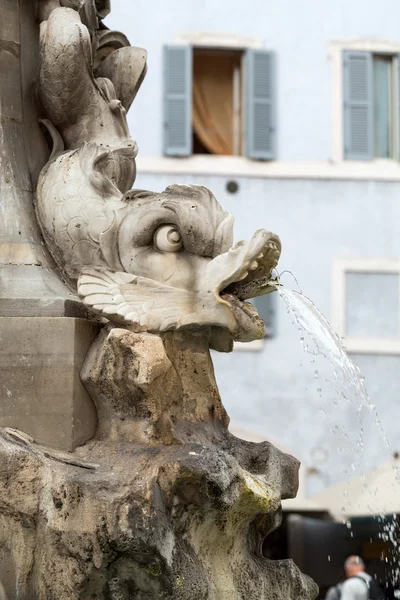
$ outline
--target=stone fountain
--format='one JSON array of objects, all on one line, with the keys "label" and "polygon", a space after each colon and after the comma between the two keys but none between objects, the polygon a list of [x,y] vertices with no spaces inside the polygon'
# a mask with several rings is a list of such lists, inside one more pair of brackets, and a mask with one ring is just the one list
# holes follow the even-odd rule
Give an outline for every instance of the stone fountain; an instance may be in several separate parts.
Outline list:
[{"label": "stone fountain", "polygon": [[263,543],[281,521],[281,500],[296,496],[299,462],[268,443],[255,444],[235,438],[228,432],[228,420],[216,384],[209,350],[231,352],[234,340],[249,341],[263,337],[264,325],[248,298],[274,290],[270,275],[280,256],[280,238],[262,229],[249,241],[232,245],[233,220],[205,187],[172,185],[161,193],[133,189],[137,147],[129,132],[125,116],[146,74],[146,50],[132,47],[124,35],[107,29],[102,20],[109,10],[108,0],[0,0],[1,74],[1,186],[2,236],[0,246],[2,369],[0,424],[0,579],[9,598],[21,600],[129,600],[313,600],[317,586],[288,560],[274,562],[263,557]]}]

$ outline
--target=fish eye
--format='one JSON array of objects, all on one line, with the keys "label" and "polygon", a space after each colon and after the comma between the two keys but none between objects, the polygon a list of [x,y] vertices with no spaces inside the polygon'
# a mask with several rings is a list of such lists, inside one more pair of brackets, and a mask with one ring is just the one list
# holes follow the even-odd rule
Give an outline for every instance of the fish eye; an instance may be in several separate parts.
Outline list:
[{"label": "fish eye", "polygon": [[154,235],[154,245],[156,249],[162,252],[179,252],[182,247],[182,237],[179,231],[175,226],[171,225],[164,225],[157,230]]}]

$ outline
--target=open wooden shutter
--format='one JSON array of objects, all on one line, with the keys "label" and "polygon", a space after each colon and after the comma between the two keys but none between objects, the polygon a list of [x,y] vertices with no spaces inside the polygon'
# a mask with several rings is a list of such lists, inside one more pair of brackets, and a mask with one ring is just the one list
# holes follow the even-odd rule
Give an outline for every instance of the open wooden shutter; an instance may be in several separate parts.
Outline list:
[{"label": "open wooden shutter", "polygon": [[373,85],[372,56],[371,52],[353,51],[345,51],[344,56],[343,74],[344,92],[344,158],[352,160],[369,160],[373,158]]},{"label": "open wooden shutter", "polygon": [[188,46],[165,46],[164,51],[164,154],[170,156],[187,156],[192,154],[192,48]]},{"label": "open wooden shutter", "polygon": [[246,95],[246,154],[249,158],[263,160],[271,160],[276,158],[276,123],[275,88],[275,58],[273,53],[269,51],[248,49],[246,53],[245,61]]},{"label": "open wooden shutter", "polygon": [[255,305],[260,316],[264,320],[265,328],[265,337],[272,337],[276,335],[276,301],[278,294],[274,292],[272,292],[265,295],[254,298],[250,301]]}]

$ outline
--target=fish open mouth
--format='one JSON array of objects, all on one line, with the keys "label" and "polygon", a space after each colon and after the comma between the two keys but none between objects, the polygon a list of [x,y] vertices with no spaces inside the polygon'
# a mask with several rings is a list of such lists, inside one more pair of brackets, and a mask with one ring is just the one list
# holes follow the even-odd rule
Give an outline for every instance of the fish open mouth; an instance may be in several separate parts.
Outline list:
[{"label": "fish open mouth", "polygon": [[242,341],[249,341],[263,338],[265,331],[264,322],[259,316],[255,306],[245,300],[272,292],[275,288],[271,282],[272,271],[277,266],[281,251],[281,243],[279,237],[262,229],[255,234],[250,242],[240,242],[231,248],[226,254],[219,257],[215,260],[220,268],[220,273],[225,273],[225,277],[219,283],[218,292],[222,301],[227,303],[234,315],[237,322],[237,328],[234,335],[235,340]]},{"label": "fish open mouth", "polygon": [[[213,342],[213,347],[224,348],[220,351],[229,351],[232,347],[232,341],[251,341],[263,338],[265,333],[264,321],[259,317],[256,307],[244,300],[267,293],[275,289],[271,279],[271,273],[278,263],[281,247],[279,237],[264,230],[259,230],[249,242],[239,242],[228,251],[208,261],[201,262],[202,270],[197,274],[200,283],[198,292],[182,287],[176,287],[145,277],[125,272],[110,271],[103,268],[83,268],[78,281],[78,295],[89,309],[118,323],[127,324],[136,331],[162,332],[185,327],[197,327],[205,326],[217,328],[224,342]],[[221,329],[225,330],[228,335],[222,336]]]}]

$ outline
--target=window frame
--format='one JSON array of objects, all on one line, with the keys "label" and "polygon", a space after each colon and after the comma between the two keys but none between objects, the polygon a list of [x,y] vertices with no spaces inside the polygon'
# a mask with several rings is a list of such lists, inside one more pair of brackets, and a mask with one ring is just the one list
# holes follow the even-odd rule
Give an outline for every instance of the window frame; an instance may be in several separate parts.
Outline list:
[{"label": "window frame", "polygon": [[241,51],[248,49],[264,49],[263,39],[258,37],[251,37],[229,34],[196,31],[192,32],[182,33],[175,38],[174,43],[178,45],[187,45],[200,48],[204,48],[215,49],[213,48],[229,49]]},{"label": "window frame", "polygon": [[386,259],[382,258],[378,259],[368,258],[356,259],[336,258],[333,264],[332,295],[332,327],[342,340],[347,352],[351,353],[360,354],[400,355],[400,335],[396,338],[391,338],[367,336],[346,336],[346,277],[347,273],[384,274],[392,274],[400,276],[400,260],[396,259]]},{"label": "window frame", "polygon": [[[347,162],[351,162],[344,155],[344,88],[343,56],[345,51],[362,51],[377,55],[392,55],[394,61],[398,60],[396,55],[400,54],[400,41],[380,40],[373,38],[360,38],[362,39],[339,40],[334,40],[328,43],[328,57],[331,63],[332,69],[332,83],[333,87],[332,94],[332,161],[336,163]],[[391,163],[399,160],[400,146],[399,134],[395,142],[393,154],[393,158],[373,158],[367,162],[383,163]],[[393,130],[399,131],[399,118],[398,111],[394,110],[394,117]],[[399,81],[394,81],[397,90],[399,88]],[[399,69],[394,69],[397,74]]]}]

